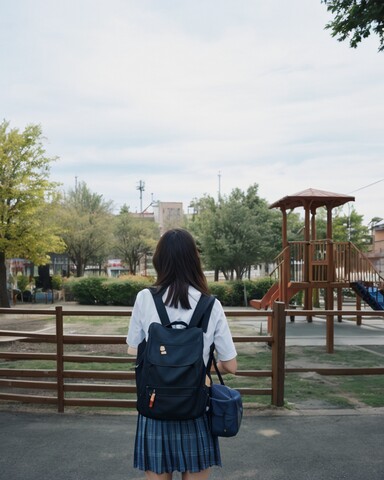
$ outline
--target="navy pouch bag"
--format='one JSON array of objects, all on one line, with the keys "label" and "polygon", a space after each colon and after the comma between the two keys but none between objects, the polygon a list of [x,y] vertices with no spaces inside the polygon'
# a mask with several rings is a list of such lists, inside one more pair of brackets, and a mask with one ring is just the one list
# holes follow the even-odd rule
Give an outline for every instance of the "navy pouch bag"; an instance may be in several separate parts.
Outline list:
[{"label": "navy pouch bag", "polygon": [[209,408],[210,417],[211,431],[214,436],[229,437],[237,435],[242,421],[243,409],[242,399],[240,393],[236,390],[225,385],[214,358],[213,359],[214,366],[220,380],[220,384],[212,384],[210,388],[210,410]]}]

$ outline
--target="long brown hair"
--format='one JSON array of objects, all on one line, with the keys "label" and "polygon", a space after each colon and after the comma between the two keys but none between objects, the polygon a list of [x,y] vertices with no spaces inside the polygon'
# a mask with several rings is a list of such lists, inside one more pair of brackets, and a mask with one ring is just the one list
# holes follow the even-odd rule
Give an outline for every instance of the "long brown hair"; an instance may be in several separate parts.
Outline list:
[{"label": "long brown hair", "polygon": [[158,243],[153,258],[153,264],[157,274],[157,280],[154,285],[161,289],[169,288],[165,303],[170,306],[177,308],[180,302],[181,307],[185,309],[191,308],[188,296],[188,287],[191,286],[197,289],[203,294],[209,294],[207,281],[202,269],[200,258],[195,241],[191,234],[186,230],[180,228],[176,228],[167,231],[163,234]]}]

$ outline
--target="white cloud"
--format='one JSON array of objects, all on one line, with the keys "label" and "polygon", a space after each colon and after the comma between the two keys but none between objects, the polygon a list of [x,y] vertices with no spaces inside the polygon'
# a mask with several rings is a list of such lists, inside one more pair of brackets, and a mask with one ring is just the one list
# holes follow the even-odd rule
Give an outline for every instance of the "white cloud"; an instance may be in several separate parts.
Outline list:
[{"label": "white cloud", "polygon": [[[4,117],[20,128],[27,123],[41,123],[48,140],[49,154],[61,156],[52,169],[52,174],[67,187],[74,186],[75,177],[117,205],[128,203],[134,211],[139,205],[137,181],[146,181],[145,200],[149,204],[152,192],[156,199],[182,201],[186,207],[192,198],[208,193],[217,196],[219,170],[222,192],[229,193],[235,187],[246,188],[256,182],[263,197],[272,202],[283,196],[310,187],[343,193],[358,189],[384,177],[382,128],[384,107],[382,54],[377,53],[378,39],[369,39],[354,50],[330,37],[324,26],[329,18],[324,5],[303,0],[285,2],[220,0],[187,2],[145,0],[140,2],[125,0],[14,1],[4,0],[0,22],[0,58],[3,73],[0,78],[0,100]],[[369,219],[373,216],[384,216],[382,183],[357,192],[355,208]]]}]

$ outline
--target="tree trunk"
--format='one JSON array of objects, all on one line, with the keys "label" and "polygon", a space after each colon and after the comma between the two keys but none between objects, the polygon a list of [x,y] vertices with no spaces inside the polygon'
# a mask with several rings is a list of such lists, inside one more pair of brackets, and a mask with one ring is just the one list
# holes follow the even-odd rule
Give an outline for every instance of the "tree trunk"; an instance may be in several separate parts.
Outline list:
[{"label": "tree trunk", "polygon": [[76,277],[80,277],[84,276],[84,265],[82,261],[80,260],[78,260],[76,264]]},{"label": "tree trunk", "polygon": [[5,261],[5,254],[4,252],[0,252],[0,307],[5,308],[10,308],[10,304],[8,291],[7,286],[7,277]]},{"label": "tree trunk", "polygon": [[214,273],[214,281],[217,282],[219,281],[219,269],[217,268],[215,268]]}]

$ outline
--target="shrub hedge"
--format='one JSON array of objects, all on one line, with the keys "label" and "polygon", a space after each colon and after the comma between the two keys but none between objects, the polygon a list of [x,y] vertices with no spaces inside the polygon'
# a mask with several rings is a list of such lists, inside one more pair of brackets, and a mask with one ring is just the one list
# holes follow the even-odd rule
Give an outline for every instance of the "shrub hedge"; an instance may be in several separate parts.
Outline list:
[{"label": "shrub hedge", "polygon": [[[119,305],[132,306],[139,291],[152,285],[154,279],[146,277],[134,276],[136,277],[123,277],[116,279],[112,279],[104,277],[90,277],[74,278],[66,281],[64,286],[66,293],[66,298],[72,298],[81,304],[88,305]],[[209,286],[210,292],[218,298],[223,306],[243,306],[248,304],[250,299],[261,299],[274,282],[268,277],[257,280],[232,281],[224,282],[209,282]]]}]

